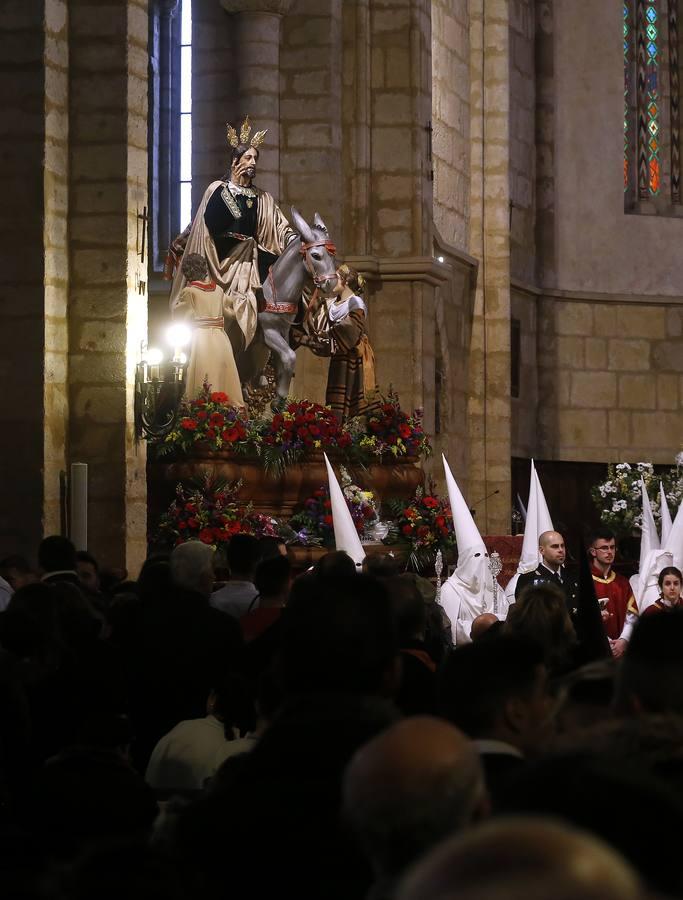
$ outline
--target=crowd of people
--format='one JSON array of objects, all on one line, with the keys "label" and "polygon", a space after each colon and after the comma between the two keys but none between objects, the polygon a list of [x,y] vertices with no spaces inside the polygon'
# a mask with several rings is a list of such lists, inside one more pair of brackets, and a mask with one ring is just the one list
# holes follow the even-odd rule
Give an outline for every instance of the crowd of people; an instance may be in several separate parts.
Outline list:
[{"label": "crowd of people", "polygon": [[[487,613],[473,620],[468,639],[454,647],[451,626],[431,581],[406,571],[389,555],[367,555],[361,571],[345,552],[329,552],[309,571],[297,574],[281,541],[237,535],[228,547],[229,578],[218,584],[212,547],[193,541],[147,559],[136,580],[104,568],[61,536],[47,537],[38,548],[37,567],[17,556],[0,560],[0,848],[5,896],[49,900],[145,896],[154,900],[290,896],[339,900],[401,900],[683,897],[683,876],[676,851],[683,820],[683,611],[680,606],[681,572],[669,565],[658,574],[662,597],[641,617],[628,610],[627,592],[612,571],[615,539],[602,531],[590,542],[589,586],[566,569],[556,536],[543,539],[539,572],[521,581],[505,619]],[[603,634],[596,640],[580,616],[587,589]]]}]

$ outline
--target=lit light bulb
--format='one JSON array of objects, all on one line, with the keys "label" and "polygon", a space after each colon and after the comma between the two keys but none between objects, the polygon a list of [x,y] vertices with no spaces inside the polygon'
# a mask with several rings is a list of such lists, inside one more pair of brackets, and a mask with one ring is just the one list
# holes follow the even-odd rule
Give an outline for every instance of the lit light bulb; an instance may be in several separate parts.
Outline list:
[{"label": "lit light bulb", "polygon": [[185,346],[190,342],[192,334],[191,330],[187,325],[180,323],[176,323],[167,328],[166,337],[169,345],[176,349]]},{"label": "lit light bulb", "polygon": [[437,257],[437,261],[440,263],[443,263],[444,261],[444,257],[440,255],[440,256]]},{"label": "lit light bulb", "polygon": [[160,349],[156,348],[149,348],[146,355],[146,361],[148,365],[158,365],[162,362],[163,358],[163,353]]}]

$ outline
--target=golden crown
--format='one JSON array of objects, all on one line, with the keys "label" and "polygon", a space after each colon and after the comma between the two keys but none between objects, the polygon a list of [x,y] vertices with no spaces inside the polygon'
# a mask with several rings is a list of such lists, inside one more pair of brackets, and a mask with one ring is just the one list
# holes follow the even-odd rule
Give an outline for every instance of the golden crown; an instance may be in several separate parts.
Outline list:
[{"label": "golden crown", "polygon": [[252,128],[248,114],[244,120],[240,128],[239,134],[233,126],[229,123],[227,125],[227,139],[230,146],[234,148],[242,144],[250,144],[253,148],[257,148],[263,144],[267,133],[267,129],[255,132],[250,141]]}]

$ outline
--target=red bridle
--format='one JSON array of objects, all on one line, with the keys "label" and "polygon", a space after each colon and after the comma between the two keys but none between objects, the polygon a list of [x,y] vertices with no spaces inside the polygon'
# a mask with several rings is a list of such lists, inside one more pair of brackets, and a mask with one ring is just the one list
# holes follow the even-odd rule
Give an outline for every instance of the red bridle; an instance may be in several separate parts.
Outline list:
[{"label": "red bridle", "polygon": [[[308,250],[323,245],[333,258],[336,254],[336,247],[328,238],[309,243],[302,243],[299,251],[303,259],[304,267],[313,280],[315,287],[308,310],[316,303],[322,285],[329,279],[338,275],[336,271],[316,276],[311,262],[308,256]],[[298,303],[282,303],[278,300],[271,266],[268,273],[268,279],[270,283],[273,301],[266,305],[266,312],[286,313],[290,314],[296,312]]]},{"label": "red bridle", "polygon": [[323,239],[308,243],[302,243],[299,251],[301,254],[306,268],[314,283],[318,288],[326,281],[333,277],[336,277],[336,271],[316,276],[314,273],[313,267],[308,255],[308,251],[313,248],[323,246],[333,258],[336,254],[336,246],[328,239]]}]

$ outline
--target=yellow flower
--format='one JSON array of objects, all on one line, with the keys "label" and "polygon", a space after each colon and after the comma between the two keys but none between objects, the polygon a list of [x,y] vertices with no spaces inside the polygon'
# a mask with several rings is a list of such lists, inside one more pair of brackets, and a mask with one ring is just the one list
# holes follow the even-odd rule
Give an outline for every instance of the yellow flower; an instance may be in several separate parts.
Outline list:
[{"label": "yellow flower", "polygon": [[320,440],[316,440],[315,442],[314,440],[314,447],[315,449],[319,449],[322,445],[321,441]]}]

